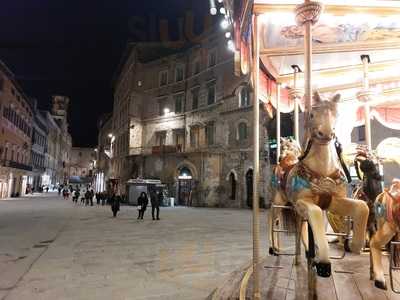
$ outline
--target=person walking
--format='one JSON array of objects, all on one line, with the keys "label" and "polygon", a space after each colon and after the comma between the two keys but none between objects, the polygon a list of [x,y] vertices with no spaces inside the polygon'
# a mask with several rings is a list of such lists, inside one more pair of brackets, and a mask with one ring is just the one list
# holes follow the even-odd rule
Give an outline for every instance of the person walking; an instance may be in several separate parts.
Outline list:
[{"label": "person walking", "polygon": [[144,192],[142,192],[137,200],[138,204],[138,212],[139,212],[137,220],[138,219],[143,219],[144,213],[146,211],[148,203],[148,198],[146,193]]},{"label": "person walking", "polygon": [[120,196],[114,194],[111,198],[111,209],[113,213],[113,217],[116,217],[118,212],[120,209]]},{"label": "person walking", "polygon": [[93,189],[90,189],[89,194],[90,192],[89,198],[90,202],[90,206],[93,206],[93,201],[94,193]]},{"label": "person walking", "polygon": [[88,206],[89,205],[89,201],[91,194],[91,193],[88,189],[85,193],[85,206]]},{"label": "person walking", "polygon": [[157,220],[160,220],[159,215],[159,210],[160,212],[159,206],[160,204],[159,199],[159,195],[155,192],[157,191],[152,190],[150,193],[150,197],[152,208],[152,219],[155,220],[155,211],[156,209],[156,214]]}]

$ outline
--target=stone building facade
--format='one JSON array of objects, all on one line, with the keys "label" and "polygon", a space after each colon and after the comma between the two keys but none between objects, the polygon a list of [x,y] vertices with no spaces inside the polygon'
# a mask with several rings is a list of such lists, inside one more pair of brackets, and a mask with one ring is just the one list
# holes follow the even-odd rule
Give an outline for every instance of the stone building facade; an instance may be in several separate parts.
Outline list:
[{"label": "stone building facade", "polygon": [[71,176],[88,177],[93,177],[94,173],[96,157],[95,148],[72,147],[71,154],[71,158],[69,168],[70,168],[69,173]]},{"label": "stone building facade", "polygon": [[[200,44],[177,51],[152,45],[134,44],[128,46],[118,76],[115,81],[113,117],[112,171],[118,184],[118,189],[123,195],[126,191],[126,181],[137,177],[149,179],[157,178],[168,185],[170,195],[176,198],[176,203],[183,205],[222,207],[246,207],[250,205],[252,196],[252,140],[253,132],[252,109],[252,93],[248,77],[235,77],[233,53],[228,50],[223,36],[218,34],[205,37]],[[261,197],[266,198],[266,184],[261,184]],[[262,163],[262,171],[267,172],[266,162]],[[261,146],[267,133],[263,130]]]},{"label": "stone building facade", "polygon": [[31,103],[15,79],[11,71],[0,61],[0,159],[0,198],[6,198],[12,196],[17,196],[25,194],[29,176],[32,176],[31,155],[31,142],[33,122],[34,115]]}]

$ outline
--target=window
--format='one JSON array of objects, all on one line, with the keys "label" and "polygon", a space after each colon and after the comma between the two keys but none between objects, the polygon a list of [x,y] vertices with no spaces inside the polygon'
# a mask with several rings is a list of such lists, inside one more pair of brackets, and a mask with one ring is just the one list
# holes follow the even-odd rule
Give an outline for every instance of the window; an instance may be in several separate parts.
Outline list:
[{"label": "window", "polygon": [[361,141],[365,141],[366,137],[365,136],[365,125],[358,127],[358,140]]},{"label": "window", "polygon": [[184,78],[184,66],[182,65],[178,65],[177,67],[176,65],[175,72],[175,82],[179,82],[183,80]]},{"label": "window", "polygon": [[169,112],[167,106],[167,98],[163,98],[158,100],[159,102],[159,115],[162,116],[166,115]]},{"label": "window", "polygon": [[250,95],[249,88],[247,86],[240,88],[239,99],[239,107],[248,107],[250,104]]},{"label": "window", "polygon": [[183,111],[183,104],[184,94],[179,94],[174,97],[175,101],[175,112],[176,114],[184,112]]},{"label": "window", "polygon": [[248,131],[247,124],[244,122],[240,122],[238,126],[238,137],[239,141],[242,141],[247,139],[248,137]]},{"label": "window", "polygon": [[199,59],[195,59],[195,61],[193,63],[193,67],[192,74],[195,75],[200,73],[200,61]]},{"label": "window", "polygon": [[197,126],[195,126],[190,129],[190,146],[193,148],[197,148],[199,145],[199,138],[200,128]]},{"label": "window", "polygon": [[217,54],[216,49],[212,49],[214,50],[210,50],[208,57],[208,66],[209,68],[215,66],[216,64],[217,58]]},{"label": "window", "polygon": [[215,123],[213,122],[209,122],[206,127],[206,133],[207,145],[214,145],[215,143]]},{"label": "window", "polygon": [[191,90],[192,98],[192,110],[196,110],[198,108],[199,96],[199,88],[197,88],[199,87],[195,88]]},{"label": "window", "polygon": [[208,105],[214,104],[215,102],[216,94],[216,90],[215,92],[216,88],[215,83],[213,83],[208,86],[207,101]]},{"label": "window", "polygon": [[166,70],[159,72],[159,87],[166,86],[168,83],[168,71]]},{"label": "window", "polygon": [[156,145],[158,146],[162,146],[166,144],[166,132],[164,131],[160,132],[157,132],[156,135]]}]

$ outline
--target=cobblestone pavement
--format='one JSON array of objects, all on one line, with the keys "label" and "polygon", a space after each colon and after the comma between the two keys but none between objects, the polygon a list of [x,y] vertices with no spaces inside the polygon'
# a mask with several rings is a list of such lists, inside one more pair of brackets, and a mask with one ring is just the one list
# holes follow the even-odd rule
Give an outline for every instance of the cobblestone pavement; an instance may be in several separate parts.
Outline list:
[{"label": "cobblestone pavement", "polygon": [[[136,220],[137,212],[134,207],[122,206],[117,219],[112,218],[109,207],[83,207],[64,200],[52,194],[6,201],[0,201],[0,300],[40,299],[148,299],[177,300],[204,299],[218,286],[222,283],[228,274],[248,262],[252,254],[251,229],[251,210],[212,209],[198,208],[162,208],[160,221],[151,221],[151,211],[147,210],[143,221]],[[265,229],[261,235],[265,237]]]}]

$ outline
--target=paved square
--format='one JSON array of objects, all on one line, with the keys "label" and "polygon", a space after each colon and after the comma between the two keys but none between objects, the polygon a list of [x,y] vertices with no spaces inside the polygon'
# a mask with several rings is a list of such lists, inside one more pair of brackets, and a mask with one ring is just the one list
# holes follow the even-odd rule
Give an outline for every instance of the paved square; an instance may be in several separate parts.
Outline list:
[{"label": "paved square", "polygon": [[[146,211],[145,220],[141,221],[136,220],[137,212],[134,207],[123,206],[117,219],[112,218],[110,207],[84,207],[62,199],[53,194],[48,195],[0,202],[0,300],[40,299],[185,299],[205,299],[217,286],[221,284],[229,273],[248,262],[252,254],[251,229],[251,210],[239,210],[191,208],[162,208],[159,222],[151,220],[151,208]],[[266,245],[264,238],[261,245]]]}]

